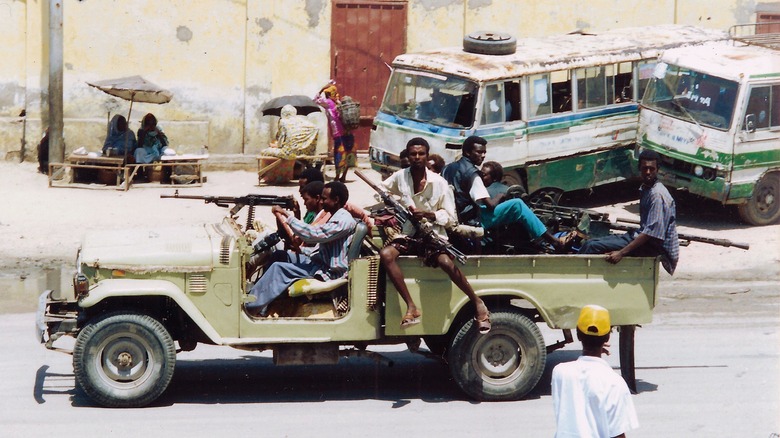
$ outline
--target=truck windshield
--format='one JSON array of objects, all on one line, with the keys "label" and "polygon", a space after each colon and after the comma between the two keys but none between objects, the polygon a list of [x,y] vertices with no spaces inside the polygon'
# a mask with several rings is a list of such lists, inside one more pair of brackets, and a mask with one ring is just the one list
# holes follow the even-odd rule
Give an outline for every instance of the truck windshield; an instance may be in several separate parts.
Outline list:
[{"label": "truck windshield", "polygon": [[724,130],[728,129],[732,119],[738,87],[738,83],[704,73],[673,65],[659,63],[654,72],[654,76],[649,85],[642,100],[642,105],[653,110],[689,121],[698,125]]},{"label": "truck windshield", "polygon": [[447,127],[464,128],[471,127],[474,123],[476,95],[479,86],[474,82],[446,75],[407,70],[395,70],[390,78],[385,96],[380,111],[405,118]]}]

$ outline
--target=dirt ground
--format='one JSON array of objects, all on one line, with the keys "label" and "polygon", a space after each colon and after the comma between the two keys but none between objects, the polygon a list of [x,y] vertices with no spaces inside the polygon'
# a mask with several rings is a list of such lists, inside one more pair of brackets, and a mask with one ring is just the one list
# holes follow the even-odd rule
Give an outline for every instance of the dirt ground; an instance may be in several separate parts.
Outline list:
[{"label": "dirt ground", "polygon": [[[29,279],[38,278],[41,272],[72,266],[82,237],[88,230],[117,229],[178,225],[185,226],[219,221],[228,210],[196,200],[161,199],[160,194],[172,194],[174,189],[150,185],[132,188],[128,191],[108,189],[48,188],[46,175],[38,174],[34,163],[0,162],[0,197],[3,201],[0,219],[0,312],[33,310],[40,282],[30,283]],[[673,278],[662,272],[661,282],[706,281],[777,282],[780,278],[780,225],[753,227],[741,224],[735,214],[715,203],[680,194],[677,198],[680,232],[750,244],[749,251],[697,243],[681,248],[681,260]],[[206,172],[208,182],[201,187],[182,186],[180,194],[237,196],[253,193],[284,195],[297,193],[297,185],[279,186],[258,186],[256,173],[247,171]],[[591,194],[573,193],[561,203],[586,207],[609,213],[611,217],[638,219],[638,203],[634,187],[623,184],[598,189]],[[348,179],[351,201],[359,205],[370,205],[376,203],[372,190],[351,173]],[[258,207],[257,215],[271,224],[270,207]],[[367,173],[379,180],[379,175],[368,169]]]}]

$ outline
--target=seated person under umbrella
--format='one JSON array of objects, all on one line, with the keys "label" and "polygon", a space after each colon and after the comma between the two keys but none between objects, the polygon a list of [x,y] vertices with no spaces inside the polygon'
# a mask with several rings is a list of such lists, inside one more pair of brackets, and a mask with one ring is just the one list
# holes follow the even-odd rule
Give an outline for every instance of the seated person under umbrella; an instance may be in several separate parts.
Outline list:
[{"label": "seated person under umbrella", "polygon": [[167,137],[158,125],[156,117],[153,114],[149,113],[142,118],[142,125],[138,132],[138,146],[134,154],[135,162],[141,164],[149,164],[155,162],[160,161],[164,151],[169,145]]},{"label": "seated person under umbrella", "polygon": [[117,157],[132,157],[137,145],[135,134],[129,129],[126,118],[116,113],[110,121],[108,134],[103,144],[102,152],[104,156]]}]

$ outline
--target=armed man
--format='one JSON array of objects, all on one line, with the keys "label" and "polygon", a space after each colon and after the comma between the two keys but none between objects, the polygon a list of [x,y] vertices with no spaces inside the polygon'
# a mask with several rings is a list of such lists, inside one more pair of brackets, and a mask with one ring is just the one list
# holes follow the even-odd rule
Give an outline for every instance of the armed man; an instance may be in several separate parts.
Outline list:
[{"label": "armed man", "polygon": [[412,299],[404,281],[404,276],[397,262],[398,256],[412,254],[421,257],[427,266],[441,268],[460,289],[469,297],[476,309],[475,319],[480,333],[488,333],[491,327],[490,315],[486,305],[476,294],[466,278],[454,263],[452,257],[441,243],[447,240],[446,228],[454,226],[457,220],[452,192],[444,179],[427,168],[429,145],[425,139],[416,136],[405,145],[411,167],[397,171],[382,183],[389,192],[400,197],[400,203],[409,209],[415,219],[425,227],[432,227],[433,232],[438,236],[438,240],[422,239],[420,230],[416,230],[410,220],[404,223],[403,234],[395,238],[380,251],[380,257],[388,276],[407,306],[407,310],[400,324],[403,329],[421,322],[422,313]]}]

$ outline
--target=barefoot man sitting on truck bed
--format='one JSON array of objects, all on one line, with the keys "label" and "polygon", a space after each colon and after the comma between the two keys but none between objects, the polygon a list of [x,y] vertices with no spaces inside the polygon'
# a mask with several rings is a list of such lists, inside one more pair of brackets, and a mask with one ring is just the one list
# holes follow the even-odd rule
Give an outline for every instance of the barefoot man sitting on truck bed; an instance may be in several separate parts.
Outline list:
[{"label": "barefoot man sitting on truck bed", "polygon": [[[446,181],[439,175],[427,169],[429,145],[425,139],[416,136],[407,143],[406,149],[411,167],[397,171],[382,183],[388,192],[401,197],[401,201],[419,221],[431,223],[435,233],[443,239],[447,240],[446,226],[454,225],[456,217],[454,198]],[[405,328],[420,323],[422,314],[415,304],[405,284],[403,274],[396,261],[400,255],[414,254],[423,258],[426,265],[432,267],[440,267],[461,290],[469,297],[476,309],[475,320],[480,333],[487,333],[491,327],[489,311],[484,303],[476,294],[468,281],[447,253],[436,245],[424,244],[421,239],[416,239],[407,222],[403,230],[404,234],[394,239],[380,251],[381,260],[391,281],[407,305],[407,311],[401,322],[401,327]]]}]

